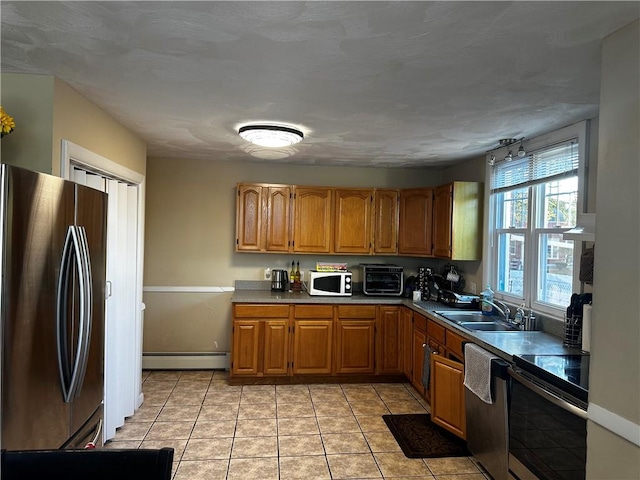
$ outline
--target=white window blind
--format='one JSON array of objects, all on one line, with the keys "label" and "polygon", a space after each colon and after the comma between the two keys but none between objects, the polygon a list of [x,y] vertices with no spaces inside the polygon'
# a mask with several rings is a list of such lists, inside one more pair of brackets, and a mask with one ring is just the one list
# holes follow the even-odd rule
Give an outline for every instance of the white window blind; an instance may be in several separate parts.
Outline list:
[{"label": "white window blind", "polygon": [[491,191],[494,193],[517,186],[524,186],[569,176],[577,175],[579,163],[579,156],[577,139],[573,139],[534,152],[529,156],[522,158],[516,158],[511,161],[505,161],[495,164],[491,180]]}]

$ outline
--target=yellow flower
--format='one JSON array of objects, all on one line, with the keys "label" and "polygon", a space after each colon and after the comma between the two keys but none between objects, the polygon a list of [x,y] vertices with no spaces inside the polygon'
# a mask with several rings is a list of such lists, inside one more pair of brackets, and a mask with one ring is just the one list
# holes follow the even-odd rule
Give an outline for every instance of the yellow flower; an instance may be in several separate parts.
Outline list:
[{"label": "yellow flower", "polygon": [[14,130],[15,126],[15,122],[13,118],[7,114],[0,105],[0,138],[10,133]]}]

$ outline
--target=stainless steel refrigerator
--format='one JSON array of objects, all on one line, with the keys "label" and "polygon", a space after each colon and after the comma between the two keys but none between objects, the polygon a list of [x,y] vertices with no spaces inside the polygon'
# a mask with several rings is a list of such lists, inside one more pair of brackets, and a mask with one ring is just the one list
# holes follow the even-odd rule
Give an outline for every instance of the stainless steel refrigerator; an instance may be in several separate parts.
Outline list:
[{"label": "stainless steel refrigerator", "polygon": [[101,442],[102,408],[103,397],[106,228],[107,198],[102,192],[55,177],[1,164],[0,235],[2,250],[0,259],[1,289],[0,297],[1,393],[2,403],[0,413],[1,430],[0,447],[7,450],[81,448],[91,441]]}]

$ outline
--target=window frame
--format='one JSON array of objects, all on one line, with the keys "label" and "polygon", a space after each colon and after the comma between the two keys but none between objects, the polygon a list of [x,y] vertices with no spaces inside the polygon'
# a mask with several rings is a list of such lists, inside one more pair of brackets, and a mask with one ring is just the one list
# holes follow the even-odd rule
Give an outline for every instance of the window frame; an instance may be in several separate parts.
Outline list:
[{"label": "window frame", "polygon": [[[524,303],[526,307],[550,317],[562,320],[567,307],[554,307],[536,300],[537,283],[540,272],[537,266],[540,244],[540,234],[569,230],[569,228],[557,229],[541,228],[537,226],[532,209],[538,208],[537,185],[524,185],[519,188],[529,188],[527,228],[496,229],[496,196],[491,194],[492,166],[487,164],[485,182],[485,222],[484,227],[485,235],[483,248],[484,254],[483,284],[497,286],[499,269],[498,246],[498,233],[521,233],[525,231],[525,244],[523,268],[523,297],[496,290],[495,297],[512,305],[519,305]],[[589,120],[580,122],[531,139],[524,142],[525,150],[536,151],[560,143],[576,139],[578,143],[578,168],[577,173],[578,181],[577,216],[586,212],[586,199],[589,141]],[[572,276],[572,292],[582,291],[579,279],[579,259],[584,247],[584,242],[574,241]],[[501,160],[513,146],[494,150],[487,155],[487,162],[492,153]]]}]

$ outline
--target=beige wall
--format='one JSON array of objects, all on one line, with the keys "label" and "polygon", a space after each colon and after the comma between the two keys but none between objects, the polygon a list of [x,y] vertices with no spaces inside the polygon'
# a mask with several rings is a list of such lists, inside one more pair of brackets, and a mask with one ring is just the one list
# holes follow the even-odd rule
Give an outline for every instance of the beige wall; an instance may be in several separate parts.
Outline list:
[{"label": "beige wall", "polygon": [[[145,268],[145,286],[208,286],[231,287],[236,280],[261,280],[264,267],[288,268],[294,255],[235,253],[235,227],[236,183],[241,182],[258,182],[306,185],[390,187],[414,187],[444,183],[441,170],[330,167],[253,163],[230,163],[182,159],[150,158],[147,165]],[[144,352],[177,352],[214,351],[213,342],[218,341],[218,351],[229,351],[230,327],[230,293],[163,293],[146,291],[144,297],[145,306]],[[351,266],[369,261],[396,263],[405,267],[409,275],[421,265],[441,267],[444,262],[439,260],[390,257],[341,257]],[[309,270],[318,261],[333,260],[337,258],[314,255],[296,255],[302,270]]]},{"label": "beige wall", "polygon": [[54,82],[52,76],[10,74],[2,73],[0,77],[0,92],[1,104],[7,113],[15,119],[16,127],[14,131],[1,139],[0,160],[4,163],[15,165],[45,173],[52,173],[53,98],[54,92]]},{"label": "beige wall", "polygon": [[[591,413],[594,404],[635,425],[636,435],[640,419],[640,305],[638,293],[640,289],[640,196],[638,188],[640,177],[640,101],[639,96],[640,74],[640,25],[637,21],[604,40],[602,62],[598,170],[596,209],[597,213],[592,332],[589,399]],[[593,417],[588,426],[587,478],[640,479],[640,448],[595,424],[604,420]]]},{"label": "beige wall", "polygon": [[60,176],[60,158],[61,140],[66,139],[112,161],[144,175],[146,168],[146,143],[104,111],[73,90],[69,85],[51,76],[39,75],[9,74],[5,73],[0,76],[1,83],[1,100],[4,108],[16,121],[16,130],[2,139],[2,162],[17,165],[34,170]]},{"label": "beige wall", "polygon": [[54,113],[53,140],[53,173],[58,176],[60,172],[60,151],[62,138],[68,140],[127,168],[144,175],[146,170],[146,143],[103,110],[96,106],[59,79],[55,79],[54,87]]}]

